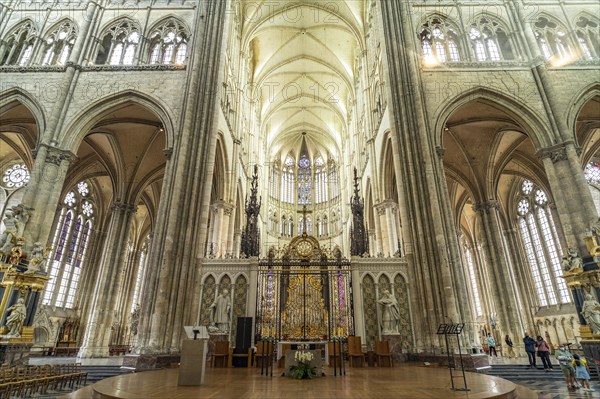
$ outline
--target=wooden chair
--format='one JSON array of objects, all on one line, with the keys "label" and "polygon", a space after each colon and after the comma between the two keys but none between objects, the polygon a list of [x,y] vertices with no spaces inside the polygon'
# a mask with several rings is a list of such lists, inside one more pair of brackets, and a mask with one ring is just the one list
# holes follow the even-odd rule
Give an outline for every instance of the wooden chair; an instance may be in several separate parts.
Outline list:
[{"label": "wooden chair", "polygon": [[222,359],[221,366],[219,367],[226,368],[229,361],[229,352],[230,354],[229,345],[229,341],[215,341],[215,351],[212,358],[212,367],[215,368],[217,364],[217,359]]},{"label": "wooden chair", "polygon": [[348,353],[349,363],[350,367],[364,367],[364,354],[362,351],[361,336],[348,336]]},{"label": "wooden chair", "polygon": [[339,341],[335,342],[328,342],[328,363],[329,367],[334,367],[334,361],[337,368],[341,368],[341,361],[343,361],[343,349],[342,342]]},{"label": "wooden chair", "polygon": [[[375,353],[377,357],[377,362],[378,366],[383,367],[385,363],[389,364],[389,367],[393,367],[392,355],[391,355],[389,347],[389,341],[380,341],[376,340],[375,343]],[[387,362],[381,361],[387,359],[389,360]]]},{"label": "wooden chair", "polygon": [[255,361],[254,363],[255,367],[261,367],[263,361],[269,361],[272,359],[273,351],[273,341],[258,341],[256,344],[257,350],[255,354]]},{"label": "wooden chair", "polygon": [[291,350],[291,344],[281,344],[281,354],[278,353],[278,356],[281,355],[278,360],[277,363],[277,367],[280,368],[284,368],[285,366],[286,352],[289,350]]}]

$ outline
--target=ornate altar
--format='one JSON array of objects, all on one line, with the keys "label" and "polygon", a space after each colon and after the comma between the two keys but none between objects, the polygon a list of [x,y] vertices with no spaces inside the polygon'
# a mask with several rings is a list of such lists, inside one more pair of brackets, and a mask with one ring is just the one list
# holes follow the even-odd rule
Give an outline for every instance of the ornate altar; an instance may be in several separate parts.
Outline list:
[{"label": "ornate altar", "polygon": [[581,339],[580,343],[587,358],[600,361],[600,304],[598,300],[600,296],[600,245],[600,223],[596,222],[592,227],[588,236],[584,239],[590,256],[582,259],[575,248],[569,248],[562,262],[563,268],[565,272],[563,276],[572,293],[579,317]]},{"label": "ornate altar", "polygon": [[[2,342],[19,343],[33,343],[33,337],[32,324],[35,310],[39,301],[41,293],[44,289],[49,279],[43,269],[43,255],[33,253],[41,251],[37,242],[34,246],[31,258],[27,260],[27,255],[23,250],[24,238],[17,238],[9,253],[0,254],[0,312],[1,316],[0,323],[2,327]],[[6,321],[10,324],[10,316],[21,302],[24,306],[24,316],[18,331],[10,332]]]},{"label": "ornate altar", "polygon": [[351,278],[349,261],[341,257],[339,248],[323,249],[316,238],[307,235],[305,231],[302,235],[294,238],[289,245],[281,250],[270,249],[267,258],[259,261],[257,299],[257,335],[264,337],[275,337],[279,340],[307,341],[312,340],[325,340],[334,336],[346,336],[354,332],[351,296]]}]

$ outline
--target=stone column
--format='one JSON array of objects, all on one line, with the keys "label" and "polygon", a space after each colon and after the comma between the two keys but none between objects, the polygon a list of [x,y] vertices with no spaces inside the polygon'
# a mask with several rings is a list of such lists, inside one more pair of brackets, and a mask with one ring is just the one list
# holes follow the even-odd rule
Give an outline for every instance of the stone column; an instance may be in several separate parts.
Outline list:
[{"label": "stone column", "polygon": [[397,247],[398,237],[396,229],[395,210],[395,204],[389,202],[385,209],[386,215],[386,223],[388,227],[389,256],[393,256],[396,252],[398,248]]},{"label": "stone column", "polygon": [[375,229],[369,229],[368,232],[369,242],[369,246],[370,256],[376,256],[377,252],[377,248],[376,231]]},{"label": "stone column", "polygon": [[561,223],[569,246],[578,248],[580,256],[584,258],[589,256],[583,237],[590,226],[598,217],[592,198],[583,175],[572,132],[563,116],[562,109],[559,105],[561,94],[557,89],[553,79],[548,75],[548,71],[531,26],[535,22],[526,16],[524,0],[508,0],[509,14],[520,33],[531,62],[532,73],[539,91],[550,125],[554,145],[540,150],[538,154],[542,159],[550,183],[552,194],[555,199]]},{"label": "stone column", "polygon": [[43,244],[48,243],[56,214],[53,210],[57,209],[66,174],[71,163],[76,158],[71,152],[43,144],[39,144],[29,182],[26,187],[22,202],[24,206],[32,209],[30,218],[26,225],[24,234],[27,247],[38,241]]},{"label": "stone column", "polygon": [[380,253],[384,256],[389,256],[389,234],[387,222],[385,215],[385,206],[383,203],[375,204],[375,223],[378,228],[377,228],[379,240],[378,251],[374,256],[378,256]]},{"label": "stone column", "polygon": [[355,335],[365,337],[366,331],[365,332],[364,313],[364,305],[362,295],[360,275],[359,271],[356,268],[351,271],[352,284],[353,288],[352,293],[354,309],[354,321]]},{"label": "stone column", "polygon": [[152,354],[172,353],[179,350],[184,325],[191,323],[198,317],[200,299],[200,263],[198,259],[205,253],[206,231],[214,170],[217,135],[216,122],[219,112],[220,93],[219,84],[223,79],[223,65],[225,53],[224,31],[230,17],[228,0],[206,0],[198,4],[195,13],[192,36],[194,40],[189,49],[190,54],[181,124],[173,150],[172,165],[168,165],[159,207],[153,243],[147,263],[152,271],[148,284],[153,294],[145,304],[141,312],[143,333],[138,342],[138,352]]},{"label": "stone column", "polygon": [[234,258],[239,258],[240,254],[241,243],[241,239],[242,229],[237,229],[234,234],[233,247],[233,252]]},{"label": "stone column", "polygon": [[499,327],[503,332],[515,337],[521,334],[523,327],[518,312],[522,309],[515,293],[510,274],[510,263],[504,250],[503,236],[499,220],[499,203],[495,199],[473,205],[473,210],[478,213],[482,229],[483,239],[486,245],[486,252],[489,282],[495,301],[497,300],[495,312],[499,314],[501,323]]},{"label": "stone column", "polygon": [[135,206],[116,201],[112,207],[112,212],[107,235],[108,239],[100,262],[99,275],[94,291],[93,302],[82,345],[78,357],[103,357],[108,356],[108,349],[111,327],[114,319],[117,302],[117,293],[122,275],[121,270],[126,254],[126,246],[132,217],[135,211]]},{"label": "stone column", "polygon": [[409,263],[415,287],[414,294],[423,300],[420,304],[423,314],[415,324],[415,335],[424,337],[418,343],[418,350],[427,350],[442,343],[434,333],[438,325],[448,319],[459,320],[458,302],[450,264],[440,268],[439,259],[448,257],[449,248],[452,244],[445,233],[446,227],[442,211],[443,191],[436,176],[440,173],[434,159],[434,144],[431,139],[437,134],[431,131],[427,119],[420,72],[417,59],[418,49],[415,45],[412,3],[403,1],[382,1],[375,4],[382,9],[375,23],[382,23],[385,39],[385,57],[384,68],[389,80],[386,85],[390,100],[388,107],[393,135],[397,136],[400,173],[395,176],[403,183],[400,191],[403,213],[411,216],[403,219],[406,225],[405,237],[408,243],[405,257]]},{"label": "stone column", "polygon": [[581,257],[590,256],[583,238],[593,222],[598,219],[598,214],[580,164],[580,160],[573,143],[568,143],[555,146],[544,149],[538,153],[543,163],[550,185],[551,192],[555,201],[556,209],[568,246],[577,248]]}]

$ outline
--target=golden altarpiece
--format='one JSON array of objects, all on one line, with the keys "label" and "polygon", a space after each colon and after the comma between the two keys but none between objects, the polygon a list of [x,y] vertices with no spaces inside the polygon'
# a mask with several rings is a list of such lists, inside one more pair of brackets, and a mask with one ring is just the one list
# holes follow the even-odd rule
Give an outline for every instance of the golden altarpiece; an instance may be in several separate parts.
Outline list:
[{"label": "golden altarpiece", "polygon": [[342,257],[339,248],[326,249],[321,247],[317,239],[304,233],[292,239],[289,245],[279,250],[271,247],[266,258],[259,261],[257,287],[256,330],[257,336],[294,341],[303,341],[326,340],[332,337],[343,337],[354,334],[351,273],[349,261]]},{"label": "golden altarpiece", "polygon": [[576,249],[570,248],[563,260],[564,276],[566,282],[572,293],[579,317],[580,327],[581,345],[587,358],[600,359],[600,304],[596,298],[600,298],[600,252],[600,220],[592,226],[585,241],[590,257],[585,259],[580,258]]}]

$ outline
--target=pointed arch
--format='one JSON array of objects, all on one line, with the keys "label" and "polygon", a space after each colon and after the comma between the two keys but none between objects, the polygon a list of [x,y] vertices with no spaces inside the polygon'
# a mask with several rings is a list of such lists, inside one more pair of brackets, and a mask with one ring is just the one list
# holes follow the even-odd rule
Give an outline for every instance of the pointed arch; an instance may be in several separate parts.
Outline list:
[{"label": "pointed arch", "polygon": [[44,109],[41,104],[31,93],[20,87],[13,87],[1,93],[0,94],[0,116],[11,107],[11,104],[15,103],[19,103],[25,106],[35,119],[38,130],[38,143],[46,127],[46,119]]},{"label": "pointed arch", "polygon": [[472,102],[479,101],[500,109],[507,114],[532,141],[536,150],[542,149],[552,145],[551,138],[545,134],[548,123],[542,122],[542,117],[525,103],[489,88],[479,86],[473,88],[447,100],[444,104],[440,106],[435,123],[435,140],[434,145],[443,148],[443,136],[445,127],[448,120],[453,113],[465,105]]},{"label": "pointed arch", "polygon": [[98,100],[71,118],[71,122],[67,126],[63,133],[59,138],[60,147],[75,152],[83,139],[91,130],[97,122],[107,115],[116,108],[131,104],[137,104],[147,109],[155,114],[160,120],[164,129],[166,138],[166,148],[173,148],[175,129],[173,121],[174,119],[168,106],[158,99],[149,96],[144,93],[134,90],[127,90],[120,93],[108,95]]}]

